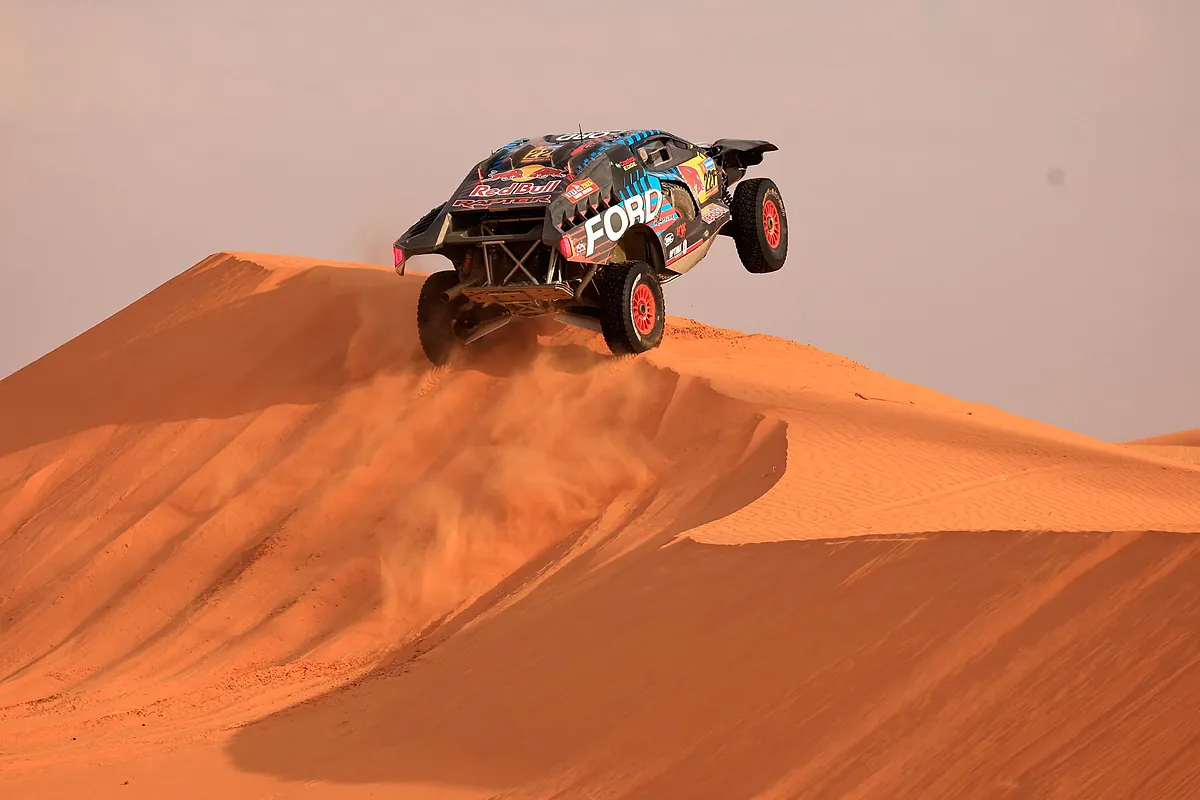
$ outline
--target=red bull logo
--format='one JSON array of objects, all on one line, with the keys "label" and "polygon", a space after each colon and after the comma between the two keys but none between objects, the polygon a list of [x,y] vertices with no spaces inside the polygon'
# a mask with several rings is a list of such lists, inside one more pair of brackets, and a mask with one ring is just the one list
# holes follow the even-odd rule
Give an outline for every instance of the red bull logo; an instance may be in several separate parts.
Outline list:
[{"label": "red bull logo", "polygon": [[695,195],[700,196],[704,194],[705,190],[702,174],[696,168],[685,164],[679,167],[679,172]]},{"label": "red bull logo", "polygon": [[700,203],[705,201],[718,192],[718,175],[712,161],[703,157],[697,157],[679,166],[678,171]]},{"label": "red bull logo", "polygon": [[546,183],[510,183],[504,186],[491,186],[484,184],[477,184],[469,194],[469,198],[487,198],[527,196],[547,194],[555,191],[562,181],[557,178]]},{"label": "red bull logo", "polygon": [[504,181],[520,183],[536,180],[541,180],[553,178],[566,178],[566,173],[561,170],[546,166],[538,165],[528,165],[503,171],[494,171],[488,174],[486,181]]}]

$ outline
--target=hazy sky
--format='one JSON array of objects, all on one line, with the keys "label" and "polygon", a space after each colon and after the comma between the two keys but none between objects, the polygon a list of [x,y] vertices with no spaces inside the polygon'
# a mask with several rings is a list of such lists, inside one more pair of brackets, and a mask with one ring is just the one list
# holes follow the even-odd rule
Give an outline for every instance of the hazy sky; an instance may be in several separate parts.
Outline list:
[{"label": "hazy sky", "polygon": [[[0,375],[8,374],[93,325],[213,251],[241,249],[390,263],[390,242],[419,215],[445,198],[477,158],[509,139],[559,130],[658,127],[701,142],[722,136],[769,139],[781,147],[750,175],[769,175],[780,184],[792,225],[789,260],[781,274],[749,276],[725,239],[693,273],[667,286],[668,310],[714,324],[781,335],[834,351],[900,378],[1104,438],[1123,439],[1200,425],[1200,5],[1193,0],[826,0],[606,2],[393,2],[286,0],[0,0]],[[1062,186],[1047,180],[1052,168],[1066,175]]]}]

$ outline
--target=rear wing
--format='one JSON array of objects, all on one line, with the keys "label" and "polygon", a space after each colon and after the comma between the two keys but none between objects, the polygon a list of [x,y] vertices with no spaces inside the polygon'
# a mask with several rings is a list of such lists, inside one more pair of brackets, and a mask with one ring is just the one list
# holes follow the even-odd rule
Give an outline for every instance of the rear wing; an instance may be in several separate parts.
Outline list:
[{"label": "rear wing", "polygon": [[725,171],[730,185],[740,179],[749,167],[760,164],[766,152],[778,151],[779,147],[768,141],[762,140],[718,139],[707,148],[707,152]]}]

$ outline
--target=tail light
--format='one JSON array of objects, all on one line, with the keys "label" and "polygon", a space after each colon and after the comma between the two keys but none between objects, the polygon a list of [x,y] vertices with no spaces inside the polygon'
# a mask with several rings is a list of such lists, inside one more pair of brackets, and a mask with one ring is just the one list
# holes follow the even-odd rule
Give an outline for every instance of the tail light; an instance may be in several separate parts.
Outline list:
[{"label": "tail light", "polygon": [[403,275],[404,271],[405,253],[399,246],[393,245],[394,261],[394,265],[398,274]]},{"label": "tail light", "polygon": [[559,247],[560,251],[564,258],[570,259],[573,254],[573,247],[569,237],[564,236],[560,238]]}]

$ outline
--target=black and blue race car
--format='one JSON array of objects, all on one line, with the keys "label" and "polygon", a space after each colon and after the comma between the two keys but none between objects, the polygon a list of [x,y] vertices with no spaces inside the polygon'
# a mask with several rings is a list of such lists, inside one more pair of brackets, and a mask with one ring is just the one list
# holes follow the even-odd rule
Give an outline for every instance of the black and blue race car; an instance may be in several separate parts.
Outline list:
[{"label": "black and blue race car", "polygon": [[398,238],[393,247],[396,271],[401,275],[412,256],[437,253],[446,257],[454,268],[431,273],[424,282],[417,305],[418,334],[425,354],[435,365],[447,364],[458,349],[519,317],[555,316],[558,320],[600,331],[613,354],[639,354],[659,345],[666,319],[662,285],[690,271],[705,257],[719,234],[732,237],[743,266],[752,273],[771,273],[783,267],[788,245],[787,217],[779,189],[770,178],[743,179],[747,169],[762,162],[764,153],[779,149],[768,141],[725,139],[698,145],[662,130],[576,131],[521,139],[502,146],[474,166],[449,199],[429,211]]}]

